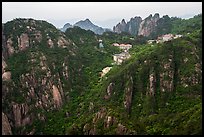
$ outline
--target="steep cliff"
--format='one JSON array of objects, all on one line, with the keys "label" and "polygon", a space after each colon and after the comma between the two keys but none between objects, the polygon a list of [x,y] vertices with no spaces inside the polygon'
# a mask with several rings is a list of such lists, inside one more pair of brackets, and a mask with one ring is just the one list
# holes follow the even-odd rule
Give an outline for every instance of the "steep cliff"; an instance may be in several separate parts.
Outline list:
[{"label": "steep cliff", "polygon": [[127,25],[124,19],[122,19],[122,21],[115,26],[114,25],[113,31],[119,33],[123,32],[127,32],[127,26],[125,25]]},{"label": "steep cliff", "polygon": [[[77,73],[78,70],[74,69],[69,66],[76,57],[77,48],[74,43],[52,25],[44,21],[29,19],[15,19],[15,20],[8,22],[3,26],[2,37],[3,42],[2,45],[3,52],[2,65],[2,97],[3,101],[2,108],[3,112],[7,115],[13,134],[30,134],[29,132],[25,132],[25,128],[21,128],[32,124],[36,120],[46,120],[43,111],[59,110],[64,103],[69,101],[69,93],[71,89],[72,77],[75,71]],[[5,128],[8,129],[5,123]],[[33,131],[30,131],[32,135]]]},{"label": "steep cliff", "polygon": [[128,33],[135,36],[140,35],[144,36],[148,36],[153,32],[154,32],[157,25],[157,22],[160,18],[158,13],[157,13],[152,17],[151,13],[147,18],[146,17],[143,21],[141,17],[137,17],[137,16],[133,18],[132,18],[126,23],[124,19],[123,19],[120,24],[119,22],[116,26],[113,27],[113,31],[117,33],[127,32]]},{"label": "steep cliff", "polygon": [[127,23],[124,20],[113,27],[113,31],[117,33],[127,32],[128,33],[134,36],[142,36],[147,37],[151,39],[155,39],[159,36],[170,33],[176,34],[180,34],[189,33],[195,30],[200,28],[202,24],[201,22],[202,18],[202,14],[199,14],[189,19],[183,19],[175,17],[169,17],[168,15],[164,15],[164,16],[160,18],[159,14],[157,12],[153,17],[151,13],[149,16],[142,20],[142,18],[140,17],[131,18]]},{"label": "steep cliff", "polygon": [[[120,40],[123,42],[122,36],[115,33],[106,33],[100,36],[95,34],[89,30],[87,31],[78,27],[70,28],[64,33],[60,32],[52,25],[46,22],[30,19],[16,19],[3,25],[2,38],[3,42],[2,69],[2,121],[3,126],[2,130],[3,134],[63,134],[68,135],[72,134],[87,135],[115,134],[119,135],[132,134],[136,135],[171,134],[202,134],[202,42],[202,27],[195,29],[192,33],[183,35],[183,37],[166,42],[152,45],[146,44],[142,45],[136,44],[129,50],[131,57],[119,66],[115,65],[111,65],[113,63],[112,55],[122,51],[110,45],[115,41]],[[113,68],[102,79],[99,74],[105,67],[110,66]],[[103,41],[104,49],[99,48],[99,40]],[[169,24],[162,20],[160,23],[164,25]],[[124,35],[129,39],[129,35]]]},{"label": "steep cliff", "polygon": [[157,25],[157,21],[158,21],[160,17],[159,18],[159,14],[156,14],[152,17],[151,13],[150,15],[141,22],[138,32],[138,35],[147,36],[149,36],[154,30],[155,32],[155,29]]},{"label": "steep cliff", "polygon": [[[161,44],[155,44],[154,46],[142,45],[132,50],[133,57],[119,67],[114,67],[103,81],[94,86],[92,95],[88,95],[86,96],[88,103],[87,104],[90,111],[80,110],[85,112],[76,122],[72,123],[70,127],[66,130],[65,134],[84,134],[88,135],[109,134],[132,134],[136,135],[145,134],[201,134],[202,130],[201,126],[202,124],[201,118],[202,116],[201,96],[202,90],[202,46],[201,42],[202,36],[202,31],[198,31],[193,34],[184,38]],[[82,106],[86,107],[86,102]]]}]

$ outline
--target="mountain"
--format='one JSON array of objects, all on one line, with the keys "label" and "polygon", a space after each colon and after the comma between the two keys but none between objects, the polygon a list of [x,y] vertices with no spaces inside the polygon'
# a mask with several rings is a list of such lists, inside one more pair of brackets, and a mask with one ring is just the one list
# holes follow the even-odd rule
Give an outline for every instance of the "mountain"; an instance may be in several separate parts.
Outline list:
[{"label": "mountain", "polygon": [[[101,35],[97,35],[93,31],[83,29],[77,26],[72,27],[63,32],[59,30],[51,24],[43,20],[27,19],[15,19],[2,25],[2,134],[11,135],[80,135],[182,135],[202,135],[202,16],[198,15],[193,18],[186,20],[164,16],[157,21],[158,15],[150,16],[144,22],[144,26],[139,33],[148,33],[148,24],[154,31],[150,32],[149,36],[154,36],[170,31],[174,34],[181,34],[183,36],[166,42],[147,44],[145,37],[139,36],[135,38],[126,32],[117,33],[111,32],[106,32]],[[125,44],[131,42],[132,47],[128,52],[131,57],[120,64],[116,65],[112,55],[119,55],[123,50],[111,45],[114,43]],[[104,68],[111,68],[107,74],[102,75]],[[160,27],[154,27],[155,20],[160,25]],[[124,19],[121,24],[127,24]],[[104,47],[100,48],[101,42]]]},{"label": "mountain", "polygon": [[142,20],[142,18],[140,17],[133,17],[135,18],[131,18],[129,22],[126,23],[124,19],[120,22],[122,23],[119,23],[115,26],[113,27],[113,31],[117,33],[126,32],[127,32],[133,35],[137,35],[138,34],[139,26]]},{"label": "mountain", "polygon": [[67,30],[65,29],[67,29],[72,27],[73,26],[69,23],[67,23],[62,27],[64,28],[59,29],[64,32]]},{"label": "mountain", "polygon": [[156,14],[152,17],[151,13],[150,15],[141,22],[138,32],[138,35],[147,36],[149,36],[154,30],[155,32],[156,25],[157,27],[157,22],[160,18],[159,19],[159,14]]},{"label": "mountain", "polygon": [[100,35],[105,32],[108,31],[110,31],[110,29],[103,28],[93,24],[89,19],[84,19],[86,20],[82,20],[77,22],[72,26],[68,23],[64,25],[65,26],[61,29],[64,33],[66,30],[66,29],[72,27],[77,26],[81,28],[86,30],[90,30],[97,34],[101,34]]},{"label": "mountain", "polygon": [[[161,35],[170,33],[177,34],[174,32],[181,33],[185,32],[189,29],[185,30],[184,29],[188,24],[188,26],[191,30],[193,26],[199,28],[200,28],[201,24],[201,14],[198,15],[193,18],[187,19],[182,19],[175,17],[171,17],[171,19],[168,15],[164,15],[161,19],[158,13],[155,13],[153,17],[152,14],[151,14],[143,20],[141,19],[143,18],[139,17],[132,18],[126,23],[124,19],[119,23],[115,26],[113,27],[113,31],[117,33],[127,32],[128,33],[134,36],[142,36],[147,37],[151,39],[154,39]],[[182,31],[178,32],[181,28],[183,28]],[[181,27],[184,26],[186,26],[185,27]]]},{"label": "mountain", "polygon": [[137,17],[137,16],[133,18],[132,18],[126,23],[124,19],[120,23],[113,27],[113,31],[119,33],[123,32],[127,32],[131,34],[132,35],[136,35],[149,36],[155,29],[157,25],[157,22],[160,18],[158,13],[157,13],[152,17],[151,13],[147,18],[146,17],[143,21],[141,17]]},{"label": "mountain", "polygon": [[[80,78],[80,72],[78,72],[81,67],[79,62],[75,65],[76,60],[79,60],[77,56],[77,48],[74,43],[61,32],[51,24],[45,21],[30,19],[15,19],[8,22],[3,25],[2,36],[2,102],[2,114],[4,114],[4,123],[3,125],[4,133],[23,134],[33,134],[34,131],[22,129],[22,127],[26,127],[40,120],[45,121],[46,119],[45,112],[58,110],[71,99],[70,94],[71,86],[76,77]],[[9,124],[11,128],[7,128]],[[36,130],[33,127],[32,130]]]},{"label": "mountain", "polygon": [[[148,45],[136,45],[130,52],[132,57],[121,65],[119,66],[114,66],[108,74],[104,78],[100,79],[97,78],[97,71],[102,70],[97,67],[99,64],[104,65],[97,61],[104,61],[103,53],[93,50],[91,44],[85,44],[81,53],[83,52],[85,58],[84,63],[88,63],[84,72],[88,71],[89,82],[88,86],[83,95],[77,97],[78,103],[74,103],[72,108],[68,107],[62,109],[60,113],[55,113],[50,116],[52,120],[44,124],[44,129],[39,130],[46,134],[88,135],[141,135],[166,134],[177,135],[198,134],[202,134],[202,48],[202,31],[196,31],[191,34],[184,37],[160,44]],[[68,111],[73,114],[66,118],[63,113]],[[107,39],[103,39],[105,43]],[[104,54],[108,57],[109,55]]]}]

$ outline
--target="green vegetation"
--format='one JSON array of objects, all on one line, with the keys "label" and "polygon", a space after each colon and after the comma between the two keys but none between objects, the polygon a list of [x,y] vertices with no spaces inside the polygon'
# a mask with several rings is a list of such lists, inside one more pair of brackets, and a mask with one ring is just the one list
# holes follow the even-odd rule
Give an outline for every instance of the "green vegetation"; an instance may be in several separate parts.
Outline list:
[{"label": "green vegetation", "polygon": [[[34,46],[25,51],[13,55],[7,60],[8,68],[12,73],[12,80],[16,85],[12,91],[4,97],[3,110],[10,111],[10,107],[6,108],[10,101],[14,101],[18,103],[26,102],[25,98],[27,90],[20,85],[19,77],[23,74],[30,72],[34,69],[34,74],[37,78],[45,75],[39,67],[40,62],[40,58],[43,54],[47,59],[46,63],[49,67],[53,76],[59,73],[63,85],[63,89],[69,98],[69,100],[65,100],[63,106],[58,110],[50,110],[49,112],[43,109],[33,109],[31,113],[42,114],[45,116],[45,121],[40,121],[36,118],[31,126],[26,126],[24,130],[28,132],[35,128],[35,134],[63,135],[104,134],[116,134],[118,129],[118,124],[124,125],[127,130],[120,131],[124,134],[149,135],[198,135],[202,134],[202,100],[202,70],[202,64],[202,29],[199,25],[195,30],[188,24],[182,28],[176,29],[175,25],[177,26],[185,22],[193,22],[198,25],[201,21],[199,15],[191,19],[183,21],[166,17],[160,23],[167,27],[160,34],[169,32],[182,34],[187,32],[183,30],[189,27],[190,34],[186,35],[182,38],[179,38],[168,42],[156,44],[152,46],[143,44],[147,38],[135,38],[131,40],[131,36],[127,34],[118,34],[110,32],[106,32],[102,35],[95,35],[93,32],[84,30],[77,27],[67,29],[64,36],[76,44],[65,48],[59,48],[55,43],[53,48],[48,48],[45,37],[38,46]],[[122,43],[129,43],[133,44],[133,48],[129,52],[132,56],[120,66],[112,65],[113,59],[112,55],[122,51],[117,48],[110,45],[115,42]],[[56,30],[49,24],[43,24],[42,28],[50,28],[50,35],[53,39],[61,35],[59,32],[55,33]],[[69,74],[69,80],[65,79],[62,74],[63,69],[62,65],[64,62],[68,64]],[[103,68],[111,65],[112,69],[101,79],[100,74]],[[114,117],[112,124],[109,128],[105,127],[108,115]],[[125,107],[124,103],[126,100],[126,95],[131,99],[129,112]],[[107,89],[111,82],[113,85],[109,99],[104,99],[107,94]],[[31,54],[35,54],[36,63],[32,64],[27,61],[31,59]],[[99,39],[103,40],[104,48],[99,48]],[[12,82],[3,82],[3,86],[12,86]],[[38,92],[44,92],[39,83]],[[21,129],[14,129],[15,134],[20,133]],[[175,24],[170,24],[167,20],[173,20]],[[132,96],[126,94],[128,89],[132,94]],[[150,77],[153,74],[153,81],[151,84]],[[198,70],[194,68],[199,65],[200,66]],[[149,92],[151,87],[153,95]],[[8,25],[7,31],[12,26]],[[19,90],[24,92],[15,92]],[[52,66],[54,62],[55,68]],[[100,114],[102,116],[95,117]],[[173,26],[173,29],[168,29]],[[46,35],[46,32],[41,35]]]}]

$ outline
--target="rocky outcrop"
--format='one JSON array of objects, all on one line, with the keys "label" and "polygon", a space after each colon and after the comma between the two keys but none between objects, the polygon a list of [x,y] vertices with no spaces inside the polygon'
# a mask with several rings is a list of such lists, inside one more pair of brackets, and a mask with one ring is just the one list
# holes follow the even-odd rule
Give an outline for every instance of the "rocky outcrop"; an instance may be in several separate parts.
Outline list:
[{"label": "rocky outcrop", "polygon": [[58,47],[66,48],[68,44],[69,45],[72,44],[63,37],[59,37],[58,40],[57,45],[58,43]]},{"label": "rocky outcrop", "polygon": [[105,100],[107,100],[111,97],[113,89],[113,85],[115,84],[111,83],[110,83],[107,88],[107,93],[104,97]]},{"label": "rocky outcrop", "polygon": [[54,44],[51,38],[50,37],[47,41],[48,47],[53,48],[54,46]]},{"label": "rocky outcrop", "polygon": [[133,87],[133,80],[131,76],[130,77],[130,78],[125,89],[125,95],[124,104],[125,110],[129,113],[130,113],[132,102]]},{"label": "rocky outcrop", "polygon": [[11,79],[11,72],[9,71],[5,72],[2,74],[2,80],[5,81],[10,81]]},{"label": "rocky outcrop", "polygon": [[32,123],[31,116],[32,115],[27,115],[29,111],[29,107],[28,105],[23,103],[24,104],[19,104],[15,103],[11,106],[13,106],[13,113],[14,117],[15,127],[21,127]]},{"label": "rocky outcrop", "polygon": [[[2,78],[3,82],[2,87],[2,104],[3,108],[2,111],[8,116],[8,120],[11,121],[11,128],[16,129],[15,134],[34,134],[35,128],[28,132],[24,129],[22,127],[33,124],[33,120],[46,120],[45,113],[44,115],[43,110],[48,112],[54,110],[60,109],[60,108],[65,100],[68,101],[69,95],[69,89],[68,85],[70,80],[69,73],[69,57],[74,54],[77,47],[75,45],[75,51],[71,47],[63,50],[67,50],[67,56],[62,56],[64,57],[60,62],[55,60],[48,54],[52,52],[45,52],[46,44],[49,46],[47,47],[50,51],[54,50],[49,47],[64,48],[69,46],[73,44],[70,39],[69,39],[52,25],[47,22],[29,19],[17,19],[5,24],[2,33],[4,44],[2,43],[3,54],[2,61]],[[12,64],[8,61],[15,61],[16,58],[21,61],[16,65],[24,66],[19,69],[19,67]],[[66,94],[63,92],[66,86]],[[5,58],[8,54],[9,60]],[[27,49],[32,48],[31,52]],[[26,54],[21,54],[23,52]]]},{"label": "rocky outcrop", "polygon": [[6,43],[8,43],[6,45],[7,53],[8,51],[8,56],[10,56],[14,53],[14,49],[12,45],[13,43],[12,39],[10,38],[9,38]]},{"label": "rocky outcrop", "polygon": [[6,70],[4,69],[8,66],[7,65],[5,61],[3,54],[2,56],[2,75]]},{"label": "rocky outcrop", "polygon": [[138,35],[147,36],[148,36],[155,30],[157,25],[157,21],[159,20],[159,14],[156,14],[152,17],[151,13],[150,15],[141,22],[138,32]]},{"label": "rocky outcrop", "polygon": [[2,111],[2,135],[12,135],[11,127],[7,117]]},{"label": "rocky outcrop", "polygon": [[136,35],[141,35],[146,37],[153,33],[156,29],[158,23],[157,23],[160,18],[158,13],[156,13],[152,18],[152,14],[151,13],[148,17],[143,20],[142,19],[142,18],[137,16],[133,18],[132,18],[126,23],[124,19],[119,23],[115,26],[113,27],[113,31],[117,33],[127,32],[128,33],[135,36],[135,35],[138,36]]},{"label": "rocky outcrop", "polygon": [[122,19],[122,21],[115,26],[114,25],[113,31],[119,33],[123,32],[127,32],[127,26],[125,25],[127,25],[124,19]]},{"label": "rocky outcrop", "polygon": [[138,30],[141,22],[142,20],[142,18],[141,17],[137,17],[136,15],[136,17],[129,19],[131,20],[126,23],[124,19],[119,23],[115,26],[113,27],[113,31],[117,33],[127,32],[128,33],[133,35],[137,35],[138,34]]},{"label": "rocky outcrop", "polygon": [[2,23],[2,60],[3,60],[7,59],[9,55],[8,54],[8,50],[7,45],[6,41],[7,43],[6,38],[4,32],[4,26]]},{"label": "rocky outcrop", "polygon": [[131,18],[129,22],[127,22],[127,32],[135,36],[136,35],[138,35],[138,31],[140,26],[141,21],[142,23],[142,19],[143,18],[139,17],[135,16],[137,17]]},{"label": "rocky outcrop", "polygon": [[62,99],[60,93],[58,89],[55,85],[52,86],[53,90],[53,97],[56,107],[56,108],[60,108],[62,104]]},{"label": "rocky outcrop", "polygon": [[19,45],[18,46],[21,51],[24,50],[29,47],[29,39],[28,34],[24,33],[20,35],[20,38],[18,38],[18,43]]},{"label": "rocky outcrop", "polygon": [[149,76],[149,95],[154,96],[155,95],[156,87],[155,88],[156,84],[156,77],[154,73],[151,73]]},{"label": "rocky outcrop", "polygon": [[163,63],[163,66],[160,66],[163,68],[163,72],[160,72],[160,91],[163,92],[172,92],[174,87],[173,83],[174,77],[174,73],[175,73],[173,68],[170,66],[173,66],[173,57],[174,56],[170,55],[168,60],[167,63]]}]

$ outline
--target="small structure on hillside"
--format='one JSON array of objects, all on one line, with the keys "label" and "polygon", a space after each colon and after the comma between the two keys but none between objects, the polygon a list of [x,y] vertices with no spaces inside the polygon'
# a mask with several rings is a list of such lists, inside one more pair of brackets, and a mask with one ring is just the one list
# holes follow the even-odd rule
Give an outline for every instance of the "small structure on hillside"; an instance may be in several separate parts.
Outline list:
[{"label": "small structure on hillside", "polygon": [[101,39],[99,39],[99,48],[104,48],[104,46]]},{"label": "small structure on hillside", "polygon": [[148,40],[147,42],[148,44],[152,44],[156,42],[156,40]]},{"label": "small structure on hillside", "polygon": [[123,44],[113,43],[112,46],[119,47],[119,48],[127,51],[131,48],[132,48],[132,45],[130,44]]},{"label": "small structure on hillside", "polygon": [[179,35],[175,35],[174,38],[174,39],[183,37],[183,35],[177,34]]},{"label": "small structure on hillside", "polygon": [[130,58],[130,54],[127,52],[123,52],[119,54],[115,54],[113,55],[113,59],[116,63],[118,65],[122,64],[122,62],[125,62],[123,61],[129,58]]},{"label": "small structure on hillside", "polygon": [[167,41],[169,41],[173,39],[174,38],[173,34],[164,34],[166,35],[162,35],[164,36],[162,37],[164,42]]}]

